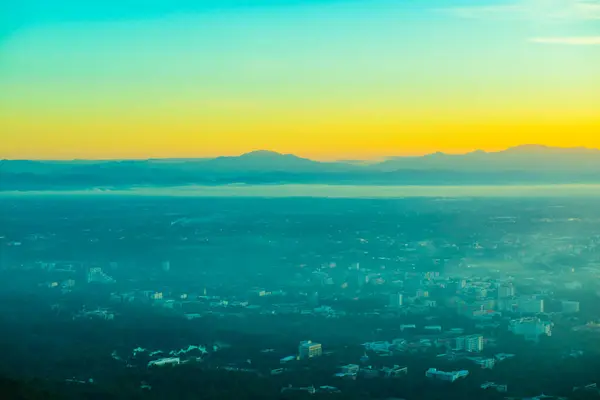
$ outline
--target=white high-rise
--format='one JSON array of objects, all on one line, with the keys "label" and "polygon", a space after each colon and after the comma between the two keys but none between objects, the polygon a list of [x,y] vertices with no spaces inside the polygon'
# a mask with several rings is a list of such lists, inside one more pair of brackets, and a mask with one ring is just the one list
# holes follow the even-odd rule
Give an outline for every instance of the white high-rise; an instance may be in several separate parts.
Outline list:
[{"label": "white high-rise", "polygon": [[464,336],[456,338],[456,350],[463,350],[469,352],[479,352],[483,351],[484,345],[484,339],[482,335],[476,335]]}]

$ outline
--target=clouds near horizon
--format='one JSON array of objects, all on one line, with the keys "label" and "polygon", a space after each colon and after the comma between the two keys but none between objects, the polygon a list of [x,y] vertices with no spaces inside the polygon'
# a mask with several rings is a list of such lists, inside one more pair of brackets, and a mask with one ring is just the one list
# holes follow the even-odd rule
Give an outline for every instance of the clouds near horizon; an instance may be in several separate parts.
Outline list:
[{"label": "clouds near horizon", "polygon": [[591,36],[587,37],[543,37],[533,38],[529,40],[534,43],[547,44],[572,45],[580,46],[595,45],[600,45],[600,36]]},{"label": "clouds near horizon", "polygon": [[493,19],[510,19],[558,22],[589,21],[600,20],[600,0],[515,0],[517,1],[490,3],[482,5],[475,5],[460,7],[450,7],[443,9],[448,12],[459,17],[468,18]]}]

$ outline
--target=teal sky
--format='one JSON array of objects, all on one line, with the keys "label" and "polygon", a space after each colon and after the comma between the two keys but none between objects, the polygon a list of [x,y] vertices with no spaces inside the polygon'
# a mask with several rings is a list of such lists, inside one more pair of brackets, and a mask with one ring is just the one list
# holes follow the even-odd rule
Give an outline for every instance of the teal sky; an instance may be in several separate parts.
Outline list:
[{"label": "teal sky", "polygon": [[[12,144],[0,157],[90,156],[137,155],[133,148],[149,141],[148,156],[178,155],[191,146],[203,146],[199,154],[234,153],[255,148],[269,148],[321,157],[375,155],[385,152],[398,153],[403,142],[410,152],[466,150],[477,135],[461,126],[515,124],[515,134],[498,139],[495,128],[473,148],[496,148],[515,144],[519,140],[539,142],[544,136],[539,126],[553,121],[578,130],[570,136],[574,145],[597,145],[590,136],[600,124],[595,116],[600,96],[600,44],[600,0],[441,1],[338,0],[84,1],[23,0],[0,6],[0,117]],[[570,144],[558,137],[549,137],[548,144]],[[336,153],[334,146],[348,138],[347,146]],[[316,143],[309,145],[297,139],[299,133]],[[365,150],[367,132],[374,147]],[[60,152],[53,153],[52,143],[61,143]],[[450,127],[438,133],[441,123]]]}]

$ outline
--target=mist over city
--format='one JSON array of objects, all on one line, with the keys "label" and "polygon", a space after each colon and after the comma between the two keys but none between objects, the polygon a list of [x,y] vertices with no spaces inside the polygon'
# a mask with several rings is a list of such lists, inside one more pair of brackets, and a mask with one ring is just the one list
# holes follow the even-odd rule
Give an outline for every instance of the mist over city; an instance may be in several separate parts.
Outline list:
[{"label": "mist over city", "polygon": [[0,9],[0,400],[600,400],[600,0],[8,0]]},{"label": "mist over city", "polygon": [[412,399],[597,398],[599,339],[600,212],[596,198],[565,196],[527,197],[417,197],[395,198],[270,197],[223,197],[107,194],[67,194],[1,195],[0,270],[5,287],[1,293],[2,349],[1,375],[22,383],[18,398],[285,398]]}]

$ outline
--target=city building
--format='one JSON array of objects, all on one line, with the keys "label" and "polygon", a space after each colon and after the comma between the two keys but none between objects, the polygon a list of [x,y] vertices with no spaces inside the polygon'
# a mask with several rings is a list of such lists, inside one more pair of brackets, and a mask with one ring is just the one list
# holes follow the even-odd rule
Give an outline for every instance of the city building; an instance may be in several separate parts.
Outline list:
[{"label": "city building", "polygon": [[369,342],[362,345],[365,347],[365,350],[369,350],[378,353],[390,353],[390,348],[392,347],[392,343],[385,341],[379,341],[375,342]]},{"label": "city building", "polygon": [[154,293],[149,297],[153,300],[162,300],[163,298],[163,293],[161,292],[158,292]]},{"label": "city building", "polygon": [[487,382],[479,386],[483,389],[488,389],[492,388],[501,393],[503,393],[507,392],[507,385],[499,385],[493,382]]},{"label": "city building", "polygon": [[75,285],[75,280],[71,279],[68,279],[62,283],[62,286],[66,288],[73,288]]},{"label": "city building", "polygon": [[308,359],[321,356],[322,354],[322,345],[319,343],[314,343],[309,340],[308,341],[304,341],[300,343],[299,348],[299,359]]},{"label": "city building", "polygon": [[281,393],[290,392],[305,392],[312,395],[316,393],[316,390],[314,386],[304,387],[300,387],[296,388],[291,385],[288,386],[281,389]]},{"label": "city building", "polygon": [[479,286],[473,286],[469,288],[469,290],[470,294],[476,298],[481,299],[487,298],[488,294],[488,290],[487,287]]},{"label": "city building", "polygon": [[176,365],[180,364],[180,358],[178,357],[173,357],[169,358],[164,358],[157,360],[151,361],[148,363],[148,367],[159,366],[172,365]]},{"label": "city building", "polygon": [[516,312],[518,311],[518,303],[517,299],[511,298],[499,298],[497,302],[497,307],[499,311]]},{"label": "city building", "polygon": [[543,321],[538,318],[522,318],[520,319],[512,320],[509,325],[509,329],[513,334],[518,335],[524,336],[526,340],[534,341],[538,341],[540,336],[551,336],[552,323],[547,321]]},{"label": "city building", "polygon": [[364,285],[369,283],[369,276],[363,271],[358,269],[356,270],[352,270],[349,278],[351,286],[359,288],[362,288]]},{"label": "city building", "polygon": [[114,320],[114,315],[111,311],[100,309],[93,311],[87,311],[83,310],[73,316],[73,319],[93,319],[110,320]]},{"label": "city building", "polygon": [[483,335],[471,335],[469,336],[463,336],[456,338],[455,349],[458,350],[463,350],[469,352],[479,352],[483,351],[484,344]]},{"label": "city building", "polygon": [[280,359],[280,364],[286,364],[293,361],[297,360],[297,357],[295,356],[288,356]]},{"label": "city building", "polygon": [[478,300],[477,300],[472,303],[473,306],[477,306],[482,310],[488,311],[491,310],[495,310],[497,307],[497,303],[496,299],[492,298],[483,298]]},{"label": "city building", "polygon": [[437,307],[437,301],[433,300],[425,300],[421,303],[426,307],[430,307],[433,308]]},{"label": "city building", "polygon": [[442,328],[441,326],[437,325],[433,325],[431,326],[425,326],[424,329],[426,331],[429,333],[432,332],[441,333],[443,329]]},{"label": "city building", "polygon": [[402,307],[403,303],[403,295],[400,293],[392,293],[389,298],[389,306],[392,308],[398,308]]},{"label": "city building", "polygon": [[341,368],[341,373],[345,375],[354,375],[358,374],[359,370],[360,370],[360,366],[355,364],[349,364],[342,367]]},{"label": "city building", "polygon": [[370,366],[360,369],[360,374],[362,378],[371,379],[380,377],[380,370],[377,369],[372,367],[373,366]]},{"label": "city building", "polygon": [[535,314],[544,312],[544,300],[535,298],[519,298],[517,304],[517,311],[524,314]]},{"label": "city building", "polygon": [[403,367],[396,365],[392,366],[394,367],[383,367],[381,370],[383,377],[388,378],[396,378],[405,375],[407,375],[408,371],[408,367]]},{"label": "city building", "polygon": [[465,378],[469,375],[469,371],[465,370],[455,371],[449,372],[439,371],[435,368],[430,368],[426,373],[426,377],[428,378],[442,381],[453,382],[461,378]]},{"label": "city building", "polygon": [[470,358],[468,359],[474,362],[474,363],[478,365],[483,369],[493,369],[495,365],[497,360],[494,358],[476,357],[474,358]]},{"label": "city building", "polygon": [[258,297],[263,297],[267,295],[267,291],[265,289],[259,288],[257,289],[255,289],[251,290],[251,295]]},{"label": "city building", "polygon": [[313,271],[310,278],[313,284],[320,285],[324,285],[328,277],[329,277],[327,273],[319,270],[320,271]]},{"label": "city building", "polygon": [[105,273],[104,273],[100,267],[93,267],[88,269],[87,283],[113,283],[116,281]]},{"label": "city building", "polygon": [[511,284],[503,284],[499,286],[497,292],[499,300],[500,299],[510,298],[515,296],[515,289],[513,285]]},{"label": "city building", "polygon": [[314,311],[316,314],[327,315],[327,316],[336,314],[332,307],[328,306],[322,306],[314,309]]}]

